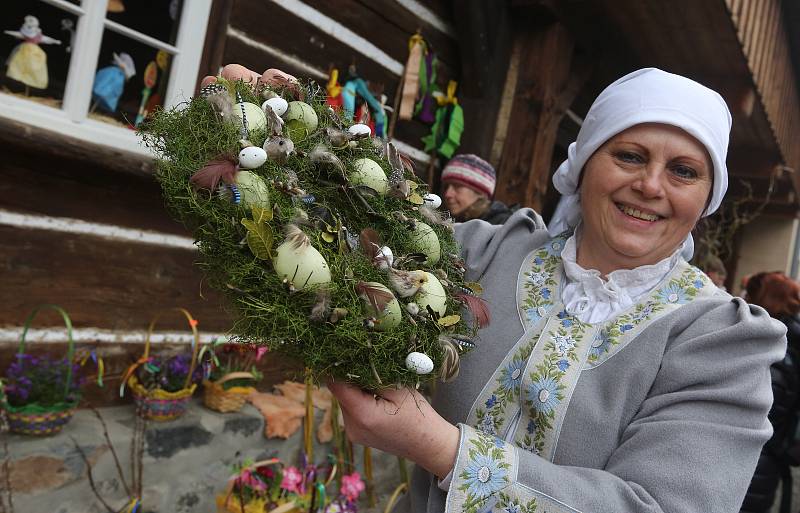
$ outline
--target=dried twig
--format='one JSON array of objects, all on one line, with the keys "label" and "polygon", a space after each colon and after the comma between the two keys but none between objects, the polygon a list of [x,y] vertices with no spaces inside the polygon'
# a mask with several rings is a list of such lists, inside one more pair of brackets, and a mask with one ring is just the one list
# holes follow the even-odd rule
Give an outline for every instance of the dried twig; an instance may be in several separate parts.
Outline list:
[{"label": "dried twig", "polygon": [[10,453],[8,446],[8,435],[6,431],[1,431],[0,436],[2,439],[3,453],[4,455],[2,468],[3,472],[3,491],[3,496],[0,496],[0,512],[5,513],[14,513],[13,498],[13,493],[11,483]]},{"label": "dried twig", "polygon": [[87,405],[89,408],[95,415],[100,422],[103,428],[103,434],[107,444],[113,457],[118,474],[128,496],[131,497],[131,492],[126,481],[115,449],[108,433],[107,425],[98,410],[93,405]]},{"label": "dried twig", "polygon": [[100,501],[109,513],[116,513],[119,511],[112,508],[102,497],[96,487],[93,477],[92,466],[83,450],[74,437],[70,435],[77,451],[80,455],[86,465],[87,469],[88,480],[92,491],[97,499]]}]

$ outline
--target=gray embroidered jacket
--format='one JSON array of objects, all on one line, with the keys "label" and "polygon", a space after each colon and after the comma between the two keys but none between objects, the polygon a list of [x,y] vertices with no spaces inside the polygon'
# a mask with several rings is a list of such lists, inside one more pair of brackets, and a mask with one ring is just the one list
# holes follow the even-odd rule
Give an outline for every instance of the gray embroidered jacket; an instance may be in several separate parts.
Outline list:
[{"label": "gray embroidered jacket", "polygon": [[433,405],[448,420],[459,425],[462,438],[448,493],[439,489],[436,478],[416,468],[409,497],[395,511],[538,513],[547,512],[640,513],[737,513],[762,447],[772,432],[766,416],[772,400],[769,367],[785,353],[785,328],[762,310],[717,289],[703,273],[682,260],[644,299],[612,320],[590,326],[567,314],[560,302],[561,265],[560,251],[567,236],[550,239],[541,218],[530,209],[519,210],[501,227],[475,220],[458,226],[457,235],[462,244],[469,280],[480,280],[492,314],[492,323],[480,332],[475,350],[463,357],[460,377],[438,389]]}]

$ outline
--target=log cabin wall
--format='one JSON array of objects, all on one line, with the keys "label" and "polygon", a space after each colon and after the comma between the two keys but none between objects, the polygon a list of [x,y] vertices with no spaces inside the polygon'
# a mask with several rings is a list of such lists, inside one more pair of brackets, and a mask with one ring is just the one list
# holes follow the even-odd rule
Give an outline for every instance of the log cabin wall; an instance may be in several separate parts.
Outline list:
[{"label": "log cabin wall", "polygon": [[[224,335],[232,323],[221,295],[204,285],[190,233],[173,220],[164,207],[159,186],[153,178],[150,160],[104,146],[78,142],[67,135],[34,128],[22,121],[0,121],[0,241],[0,377],[14,357],[22,325],[28,313],[38,304],[51,303],[62,306],[73,319],[75,341],[79,348],[96,349],[105,357],[107,376],[117,376],[142,354],[145,331],[151,318],[165,308],[185,306],[198,320],[203,341]],[[429,1],[217,0],[212,6],[200,75],[215,74],[223,62],[238,62],[253,68],[278,67],[292,73],[326,82],[330,65],[344,71],[354,63],[362,77],[374,85],[383,87],[392,102],[408,52],[408,38],[418,29],[434,47],[443,63],[442,78],[458,78],[459,54],[445,1]],[[28,353],[66,354],[66,332],[58,315],[44,310],[35,320],[28,338]],[[159,322],[153,340],[157,347],[174,352],[187,349],[191,333],[179,315],[167,315]],[[428,163],[419,140],[430,128],[414,121],[397,123],[396,136],[422,167]],[[289,362],[266,357],[265,388],[297,369]],[[88,398],[95,406],[117,402],[118,381],[107,379],[105,391],[90,387]]]}]

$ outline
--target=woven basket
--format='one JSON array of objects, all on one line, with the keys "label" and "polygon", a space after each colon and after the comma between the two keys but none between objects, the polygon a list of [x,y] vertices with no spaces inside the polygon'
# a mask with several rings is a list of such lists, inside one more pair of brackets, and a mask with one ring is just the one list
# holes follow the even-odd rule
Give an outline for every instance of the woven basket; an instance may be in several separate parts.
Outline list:
[{"label": "woven basket", "polygon": [[255,380],[256,376],[247,372],[232,372],[215,381],[203,380],[204,390],[203,401],[206,406],[211,409],[222,413],[233,412],[240,410],[246,401],[246,397],[256,389],[252,387],[235,386],[226,390],[223,386],[225,382],[236,379],[251,379]]},{"label": "woven basket", "polygon": [[[258,498],[252,499],[241,506],[239,498],[233,492],[236,476],[228,480],[225,492],[216,496],[217,513],[302,513],[301,508],[292,501],[286,502],[268,511],[266,509],[266,500]],[[280,465],[280,462],[276,459],[255,462],[248,466],[249,469],[254,470],[261,466],[274,465]]]},{"label": "woven basket", "polygon": [[155,421],[169,421],[177,418],[184,414],[197,385],[191,383],[192,375],[195,370],[199,345],[199,334],[196,326],[196,322],[188,311],[182,308],[174,308],[167,311],[176,311],[182,314],[188,320],[193,336],[191,364],[183,388],[174,392],[169,392],[159,388],[148,390],[140,382],[135,374],[135,369],[149,359],[150,339],[156,323],[164,312],[158,314],[151,322],[147,332],[143,356],[126,371],[128,387],[132,390],[137,413],[140,417]]},{"label": "woven basket", "polygon": [[[64,402],[53,405],[43,406],[36,403],[32,403],[15,407],[3,401],[1,406],[6,412],[9,424],[9,429],[13,432],[23,434],[41,436],[53,435],[61,431],[64,426],[69,422],[79,401],[79,396],[72,402]],[[33,319],[40,310],[47,308],[55,310],[62,316],[67,329],[68,348],[67,353],[68,368],[65,389],[65,396],[68,395],[72,382],[72,367],[71,363],[74,355],[74,345],[71,320],[63,309],[55,305],[46,305],[36,306],[26,320],[20,340],[18,354],[25,354],[25,338]]]}]

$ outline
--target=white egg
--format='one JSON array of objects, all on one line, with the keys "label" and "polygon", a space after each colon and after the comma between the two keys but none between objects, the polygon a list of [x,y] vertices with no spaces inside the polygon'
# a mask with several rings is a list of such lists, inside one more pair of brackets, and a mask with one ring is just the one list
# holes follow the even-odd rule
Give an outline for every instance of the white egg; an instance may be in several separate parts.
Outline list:
[{"label": "white egg", "polygon": [[428,355],[418,352],[410,352],[406,358],[405,364],[408,369],[420,375],[428,374],[433,371],[434,363]]},{"label": "white egg", "polygon": [[440,207],[442,203],[441,197],[432,193],[428,193],[423,196],[424,204],[431,207],[435,209]]},{"label": "white egg", "polygon": [[388,180],[383,169],[378,163],[371,159],[367,158],[359,158],[352,163],[353,171],[349,175],[349,180],[352,185],[363,185],[375,191],[381,195],[385,195],[389,189]]},{"label": "white egg", "polygon": [[384,270],[388,270],[393,264],[393,253],[391,249],[387,246],[382,246],[378,251],[378,253],[375,258],[376,265],[379,269]]},{"label": "white egg", "polygon": [[265,130],[267,123],[266,116],[263,110],[258,105],[247,102],[235,104],[233,110],[235,115],[236,115],[241,119],[243,116],[243,109],[247,120],[248,130],[251,132],[255,130]]},{"label": "white egg", "polygon": [[280,97],[274,97],[265,101],[262,105],[262,110],[266,111],[266,106],[268,106],[274,111],[276,115],[281,116],[287,112],[288,108],[288,102]]},{"label": "white egg", "polygon": [[239,154],[239,166],[244,169],[254,169],[259,167],[265,163],[267,159],[266,151],[263,148],[255,146],[250,146],[241,150]]},{"label": "white egg", "polygon": [[371,130],[369,126],[365,124],[360,123],[350,126],[347,130],[349,133],[355,136],[363,136],[361,135],[371,136]]}]

